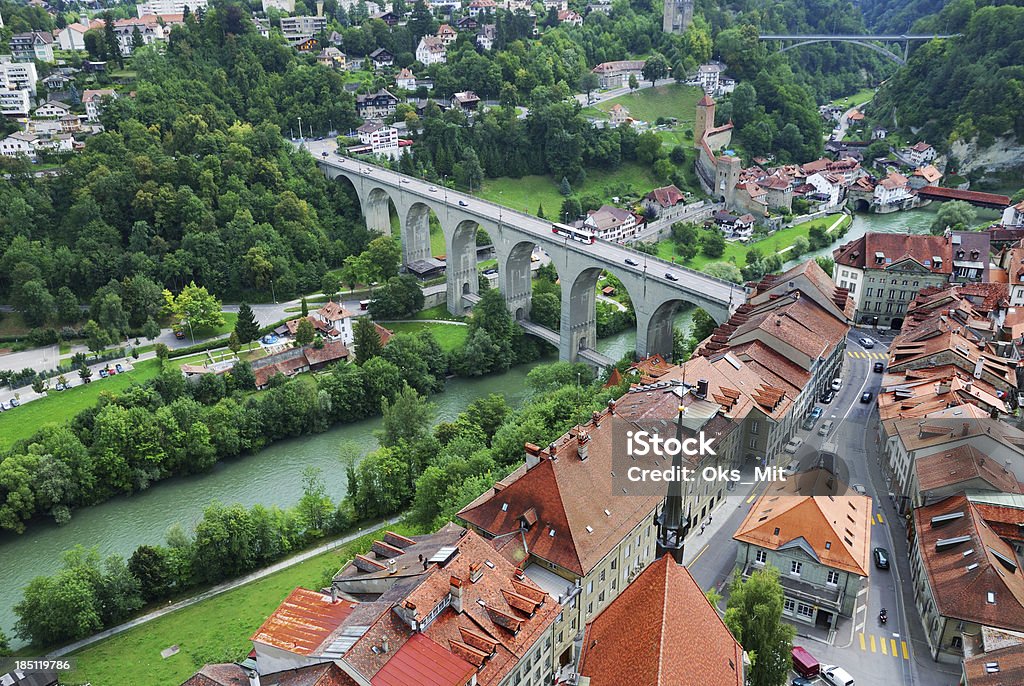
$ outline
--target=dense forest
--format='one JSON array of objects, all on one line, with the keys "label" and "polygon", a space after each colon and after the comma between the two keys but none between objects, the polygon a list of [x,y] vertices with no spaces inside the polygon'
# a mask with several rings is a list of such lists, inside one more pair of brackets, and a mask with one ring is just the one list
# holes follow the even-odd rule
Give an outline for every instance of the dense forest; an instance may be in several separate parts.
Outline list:
[{"label": "dense forest", "polygon": [[981,146],[990,146],[998,135],[1013,134],[1018,141],[1024,141],[1024,110],[1020,107],[1024,98],[1024,7],[970,0],[954,0],[946,5],[939,14],[919,20],[914,27],[914,31],[963,33],[963,37],[927,43],[913,52],[906,68],[900,70],[880,90],[872,109],[878,119],[889,125],[895,122],[902,128],[918,130],[918,137],[940,145],[956,139],[968,140],[977,135]]}]

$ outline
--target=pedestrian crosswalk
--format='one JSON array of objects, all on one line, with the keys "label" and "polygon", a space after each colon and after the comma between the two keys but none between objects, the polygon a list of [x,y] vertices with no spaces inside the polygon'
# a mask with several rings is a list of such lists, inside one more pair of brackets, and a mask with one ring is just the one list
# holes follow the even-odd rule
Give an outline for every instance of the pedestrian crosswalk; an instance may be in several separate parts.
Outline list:
[{"label": "pedestrian crosswalk", "polygon": [[847,355],[852,358],[884,360],[888,357],[887,353],[881,352],[873,352],[847,351]]},{"label": "pedestrian crosswalk", "polygon": [[880,654],[898,659],[910,660],[907,642],[898,638],[887,636],[877,636],[873,634],[862,632],[858,632],[858,641],[860,649],[865,652]]},{"label": "pedestrian crosswalk", "polygon": [[884,524],[883,514],[879,513],[874,516],[871,520],[872,525],[880,524]]}]

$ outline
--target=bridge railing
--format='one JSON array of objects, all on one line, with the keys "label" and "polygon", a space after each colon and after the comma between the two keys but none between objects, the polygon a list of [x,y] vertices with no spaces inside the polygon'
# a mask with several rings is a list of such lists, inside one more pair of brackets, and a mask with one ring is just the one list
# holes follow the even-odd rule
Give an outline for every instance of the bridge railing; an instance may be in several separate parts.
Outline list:
[{"label": "bridge railing", "polygon": [[[614,246],[632,254],[640,256],[646,261],[689,274],[728,286],[732,289],[742,291],[742,287],[736,283],[666,260],[655,255],[648,254],[624,244],[601,240],[603,244]],[[528,220],[532,223],[541,223],[549,228],[550,222],[479,196],[452,189],[447,189],[451,192],[495,208],[500,212],[501,223],[504,223],[503,215],[509,213],[517,219]],[[372,167],[389,172],[397,176],[421,183],[432,183],[427,180],[407,175],[353,158],[349,157],[344,159],[352,160],[354,164]],[[583,254],[587,252],[585,248],[567,240],[565,245]],[[464,211],[469,208],[459,208]],[[325,162],[330,158],[324,158]]]}]

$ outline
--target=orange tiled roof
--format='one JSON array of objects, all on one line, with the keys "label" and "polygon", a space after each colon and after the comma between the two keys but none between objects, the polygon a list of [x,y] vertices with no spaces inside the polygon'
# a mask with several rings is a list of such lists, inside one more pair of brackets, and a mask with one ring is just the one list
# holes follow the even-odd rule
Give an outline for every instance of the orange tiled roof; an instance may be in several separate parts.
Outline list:
[{"label": "orange tiled roof", "polygon": [[965,677],[964,686],[1013,686],[1024,683],[1024,645],[1018,644],[986,652],[964,660],[963,667]]},{"label": "orange tiled roof", "polygon": [[913,464],[921,491],[928,491],[979,479],[989,484],[994,490],[1009,493],[1021,493],[1020,487],[1014,475],[1001,465],[969,445],[961,445],[952,449],[919,458]]},{"label": "orange tiled roof", "polygon": [[299,587],[295,588],[253,635],[250,640],[302,655],[315,655],[320,647],[351,613],[355,605],[350,602],[332,602],[331,596]]},{"label": "orange tiled roof", "polygon": [[667,555],[652,563],[595,619],[587,625],[580,662],[580,674],[589,677],[591,686],[621,686],[627,684],[650,686],[726,686],[743,684],[743,651],[685,567],[676,564]]},{"label": "orange tiled roof", "polygon": [[822,564],[862,576],[868,576],[871,539],[872,498],[861,495],[821,497],[799,495],[796,480],[788,480],[782,484],[770,487],[758,499],[739,527],[733,538],[759,547],[774,550],[800,539],[810,546]]}]

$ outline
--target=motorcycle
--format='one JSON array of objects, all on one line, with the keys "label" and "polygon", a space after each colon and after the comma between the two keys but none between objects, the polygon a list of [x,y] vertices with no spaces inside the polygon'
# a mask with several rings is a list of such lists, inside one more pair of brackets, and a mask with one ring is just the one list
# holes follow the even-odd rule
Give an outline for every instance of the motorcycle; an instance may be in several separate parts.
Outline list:
[{"label": "motorcycle", "polygon": [[887,623],[887,612],[884,608],[880,611],[879,615],[879,619],[880,621],[883,625]]}]

